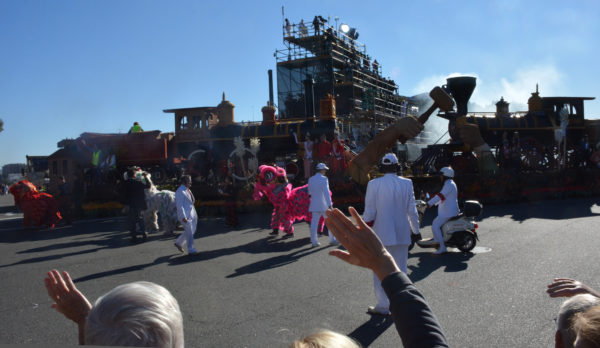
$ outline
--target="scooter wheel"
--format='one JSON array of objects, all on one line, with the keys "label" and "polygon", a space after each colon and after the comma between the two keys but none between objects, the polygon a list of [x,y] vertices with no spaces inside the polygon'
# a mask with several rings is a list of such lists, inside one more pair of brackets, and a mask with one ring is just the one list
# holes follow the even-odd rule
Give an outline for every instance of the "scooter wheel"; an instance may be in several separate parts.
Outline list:
[{"label": "scooter wheel", "polygon": [[459,243],[456,245],[459,250],[463,252],[468,252],[472,250],[476,245],[476,240],[475,236],[471,233],[467,232],[462,232],[460,237],[459,235]]}]

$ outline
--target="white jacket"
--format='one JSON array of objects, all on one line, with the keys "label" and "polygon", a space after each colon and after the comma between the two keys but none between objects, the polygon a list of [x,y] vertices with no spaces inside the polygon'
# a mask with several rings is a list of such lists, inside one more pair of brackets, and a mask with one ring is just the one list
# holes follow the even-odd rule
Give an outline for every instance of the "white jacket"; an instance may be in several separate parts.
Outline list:
[{"label": "white jacket", "polygon": [[445,217],[453,217],[458,215],[459,211],[457,199],[457,187],[452,179],[447,179],[444,183],[441,191],[428,201],[428,205],[431,206],[438,205],[438,216]]},{"label": "white jacket", "polygon": [[388,173],[382,177],[372,180],[368,183],[365,201],[365,207],[363,218],[366,222],[374,221],[373,229],[385,246],[396,245],[407,245],[411,243],[410,232],[419,233],[419,229],[418,214],[416,208],[412,181],[406,178],[400,177],[393,173]]},{"label": "white jacket", "polygon": [[310,198],[309,212],[322,212],[327,211],[328,208],[332,206],[331,198],[328,181],[328,178],[324,176],[320,172],[311,177],[308,181],[308,193]]},{"label": "white jacket", "polygon": [[177,211],[178,219],[179,221],[183,221],[184,218],[190,220],[197,219],[197,214],[194,205],[194,199],[187,187],[183,185],[180,185],[175,194],[175,199]]}]

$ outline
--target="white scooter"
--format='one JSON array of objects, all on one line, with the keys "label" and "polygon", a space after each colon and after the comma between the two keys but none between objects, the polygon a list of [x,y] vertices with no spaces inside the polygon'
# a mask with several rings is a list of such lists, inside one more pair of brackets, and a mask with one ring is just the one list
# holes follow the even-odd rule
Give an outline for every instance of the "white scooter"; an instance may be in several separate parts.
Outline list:
[{"label": "white scooter", "polygon": [[[447,221],[441,228],[444,240],[446,246],[451,247],[455,247],[464,252],[470,251],[475,247],[478,240],[478,236],[476,230],[479,226],[475,221],[476,217],[480,216],[483,208],[479,202],[474,200],[470,200],[464,202],[463,212]],[[412,241],[409,250],[413,248],[415,243],[423,248],[438,248],[440,244],[432,238],[426,239],[420,239],[420,235],[416,235],[417,238]],[[427,208],[427,203],[422,200],[416,200],[416,205],[419,216],[419,224]]]}]

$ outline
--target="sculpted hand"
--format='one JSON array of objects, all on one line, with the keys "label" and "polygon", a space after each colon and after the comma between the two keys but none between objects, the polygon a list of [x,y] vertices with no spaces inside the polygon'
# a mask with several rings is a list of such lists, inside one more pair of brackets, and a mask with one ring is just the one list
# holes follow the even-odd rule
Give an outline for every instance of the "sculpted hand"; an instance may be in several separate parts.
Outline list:
[{"label": "sculpted hand", "polygon": [[578,281],[572,279],[566,278],[555,278],[553,283],[548,286],[547,293],[552,297],[571,297],[580,294],[590,294],[596,297],[600,297],[600,292],[599,292],[584,284]]},{"label": "sculpted hand", "polygon": [[72,280],[67,272],[63,270],[62,275],[56,270],[49,271],[44,281],[48,294],[54,302],[51,307],[54,308],[66,317],[79,325],[84,325],[87,317],[92,307],[90,303],[87,299],[75,286]]},{"label": "sculpted hand", "polygon": [[400,271],[394,260],[375,233],[364,221],[352,206],[349,210],[356,224],[356,225],[338,209],[328,210],[327,215],[326,224],[329,230],[336,238],[348,251],[336,249],[329,252],[330,255],[335,256],[348,263],[356,266],[368,268],[374,271],[378,278],[382,281],[387,275]]},{"label": "sculpted hand", "polygon": [[485,142],[482,137],[478,125],[469,123],[465,123],[461,125],[457,125],[459,135],[463,142],[467,145],[473,148],[483,145]]},{"label": "sculpted hand", "polygon": [[411,116],[407,116],[401,118],[397,120],[394,126],[398,132],[399,138],[403,138],[407,140],[411,139],[417,136],[424,128],[423,124],[420,123],[416,117]]}]

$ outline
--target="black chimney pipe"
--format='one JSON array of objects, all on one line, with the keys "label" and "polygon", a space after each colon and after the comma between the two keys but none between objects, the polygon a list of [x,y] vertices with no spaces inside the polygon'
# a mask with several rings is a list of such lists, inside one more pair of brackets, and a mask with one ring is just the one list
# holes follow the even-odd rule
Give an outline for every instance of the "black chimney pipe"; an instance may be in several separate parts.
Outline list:
[{"label": "black chimney pipe", "polygon": [[461,76],[457,77],[447,78],[447,86],[450,92],[456,103],[457,107],[457,116],[462,116],[467,114],[468,110],[468,102],[476,86],[476,78],[469,76]]},{"label": "black chimney pipe", "polygon": [[314,97],[314,81],[311,75],[307,75],[307,79],[303,81],[305,88],[305,116],[307,120],[314,118],[315,114]]},{"label": "black chimney pipe", "polygon": [[268,71],[269,85],[269,98],[270,106],[272,106],[274,105],[273,94],[273,73],[272,69],[269,69]]}]

